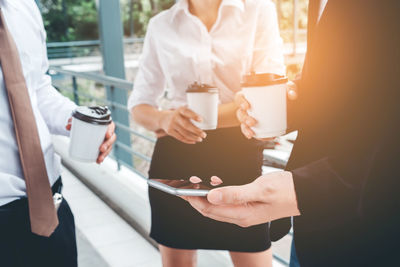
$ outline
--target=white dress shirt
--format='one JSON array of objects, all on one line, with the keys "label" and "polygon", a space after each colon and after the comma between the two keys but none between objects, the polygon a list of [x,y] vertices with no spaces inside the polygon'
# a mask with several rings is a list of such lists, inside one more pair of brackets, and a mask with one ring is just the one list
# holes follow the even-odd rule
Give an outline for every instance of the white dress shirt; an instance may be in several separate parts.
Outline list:
[{"label": "white dress shirt", "polygon": [[[15,42],[18,49],[28,90],[31,98],[32,107],[36,120],[50,184],[53,184],[60,175],[60,159],[55,153],[52,143],[51,134],[69,135],[65,127],[73,109],[75,108],[75,104],[60,94],[52,87],[50,78],[46,73],[48,66],[46,47],[46,36],[41,16],[34,0],[0,0],[0,6],[8,28]],[[26,196],[26,187],[19,157],[18,147],[16,141],[13,122],[0,65],[0,206],[17,199]]]},{"label": "white dress shirt", "polygon": [[186,90],[188,85],[196,81],[211,84],[219,88],[221,102],[225,103],[233,101],[235,92],[239,91],[241,78],[243,74],[250,71],[274,73],[284,75],[285,71],[283,52],[283,43],[280,36],[275,5],[271,0],[223,0],[220,6],[217,20],[209,31],[200,20],[188,11],[188,0],[181,0],[168,10],[162,12],[151,19],[148,26],[139,68],[134,85],[134,89],[129,99],[128,107],[131,108],[139,104],[147,104],[158,107],[158,101],[167,89],[171,103],[168,108],[176,108],[186,104]]}]

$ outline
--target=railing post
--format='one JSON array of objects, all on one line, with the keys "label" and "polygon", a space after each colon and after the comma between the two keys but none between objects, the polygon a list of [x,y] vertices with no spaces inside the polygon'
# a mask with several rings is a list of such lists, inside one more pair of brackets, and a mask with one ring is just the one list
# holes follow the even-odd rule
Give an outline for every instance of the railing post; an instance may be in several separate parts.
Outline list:
[{"label": "railing post", "polygon": [[[115,77],[125,79],[125,75],[123,41],[123,33],[119,1],[99,0],[99,10],[98,14],[99,18],[99,25],[102,55],[103,55],[103,68],[106,75]],[[127,105],[127,93],[124,89],[107,87],[107,99],[112,103],[117,103],[123,105]],[[114,121],[126,126],[129,127],[129,112],[118,108],[112,108],[113,113],[112,114]],[[116,144],[114,154],[119,160],[129,166],[133,167],[133,159],[131,154],[126,151],[117,148],[119,144]],[[118,137],[118,142],[124,145],[131,147],[131,137],[130,133],[118,127],[116,129],[116,133]]]},{"label": "railing post", "polygon": [[294,0],[293,3],[293,55],[294,57],[297,53],[297,42],[298,24],[298,0]]},{"label": "railing post", "polygon": [[75,76],[72,76],[72,81],[73,91],[73,95],[74,101],[76,105],[79,105],[79,99],[78,90],[77,81]]},{"label": "railing post", "polygon": [[[108,99],[111,100],[111,106],[110,106],[112,114],[116,114],[117,111],[115,106],[114,103],[114,99],[115,87],[113,86],[108,87],[109,93]],[[121,165],[120,161],[122,160],[120,153],[121,150],[119,149],[118,144],[114,146],[114,155],[117,162],[117,166],[119,171],[121,167]],[[117,122],[116,118],[113,118],[115,122],[116,120]],[[117,126],[117,130],[119,130],[118,128]],[[118,136],[118,133],[117,134]]]}]

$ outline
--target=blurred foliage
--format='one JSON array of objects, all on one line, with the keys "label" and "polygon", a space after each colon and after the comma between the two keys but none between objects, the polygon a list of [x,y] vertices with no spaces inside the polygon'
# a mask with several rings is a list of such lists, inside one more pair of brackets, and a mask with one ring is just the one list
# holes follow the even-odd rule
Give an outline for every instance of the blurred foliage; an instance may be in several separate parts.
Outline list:
[{"label": "blurred foliage", "polygon": [[132,36],[132,24],[134,29],[134,35],[142,38],[145,34],[149,20],[152,17],[160,12],[169,8],[175,3],[175,0],[121,0],[122,17],[124,28],[124,32],[126,36]]},{"label": "blurred foliage", "polygon": [[48,42],[60,42],[80,40],[93,40],[98,39],[98,31],[97,12],[96,5],[94,0],[41,0],[41,9],[45,26],[47,33]]},{"label": "blurred foliage", "polygon": [[[289,32],[291,33],[293,29],[293,6],[294,0],[271,0],[275,3],[279,18],[279,26],[281,30],[281,33]],[[297,25],[298,29],[303,30],[307,30],[307,16],[308,4],[308,0],[298,0],[298,18]],[[284,35],[284,39],[286,39]],[[289,38],[291,37],[286,37]]]},{"label": "blurred foliage", "polygon": [[[96,0],[41,0],[42,11],[44,22],[48,35],[48,42],[83,40],[93,40],[98,39],[98,30]],[[175,0],[120,0],[121,6],[121,15],[123,22],[124,34],[129,37],[133,34],[138,37],[144,37],[150,18],[163,10],[167,9],[175,3]],[[293,39],[292,28],[293,30],[293,4],[294,0],[273,0],[276,4],[278,11],[280,27],[282,36],[285,42],[291,42]],[[298,27],[300,31],[306,29],[307,21],[307,10],[308,0],[298,0]],[[299,41],[305,41],[305,36],[300,34]]]},{"label": "blurred foliage", "polygon": [[[97,9],[95,0],[41,0],[41,9],[45,27],[47,32],[48,42],[59,42],[83,40],[94,40],[99,39]],[[175,2],[175,0],[121,0],[121,16],[123,21],[124,33],[127,37],[133,35],[140,37],[144,36],[146,31],[148,22],[150,18],[161,11],[170,8]]]}]

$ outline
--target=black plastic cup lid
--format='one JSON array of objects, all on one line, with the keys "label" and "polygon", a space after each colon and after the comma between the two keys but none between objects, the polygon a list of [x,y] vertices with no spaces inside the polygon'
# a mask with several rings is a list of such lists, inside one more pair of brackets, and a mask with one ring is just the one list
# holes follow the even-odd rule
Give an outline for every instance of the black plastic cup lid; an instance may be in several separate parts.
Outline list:
[{"label": "black plastic cup lid", "polygon": [[73,111],[72,116],[75,118],[88,123],[102,125],[107,125],[111,123],[112,122],[111,113],[107,106],[93,106],[91,107],[81,106],[79,107]]},{"label": "black plastic cup lid", "polygon": [[257,73],[253,72],[243,76],[242,88],[243,87],[250,87],[267,86],[271,85],[284,84],[288,82],[288,78],[287,77],[271,73]]},{"label": "black plastic cup lid", "polygon": [[218,88],[207,84],[199,83],[196,82],[188,86],[187,93],[218,93]]}]

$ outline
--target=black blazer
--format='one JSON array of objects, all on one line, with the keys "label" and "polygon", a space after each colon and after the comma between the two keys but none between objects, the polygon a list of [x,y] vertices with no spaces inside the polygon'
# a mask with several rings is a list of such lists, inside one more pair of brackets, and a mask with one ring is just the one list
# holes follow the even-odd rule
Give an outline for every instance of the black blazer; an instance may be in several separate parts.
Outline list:
[{"label": "black blazer", "polygon": [[[293,174],[299,208],[302,215],[294,218],[295,245],[301,266],[382,266],[394,260],[400,249],[400,139],[400,1],[382,0],[329,0],[319,23],[312,32],[300,83],[299,97],[290,110],[291,121],[298,130],[299,134],[287,167]],[[287,233],[291,223],[287,220],[271,223],[271,236],[276,239]]]}]

